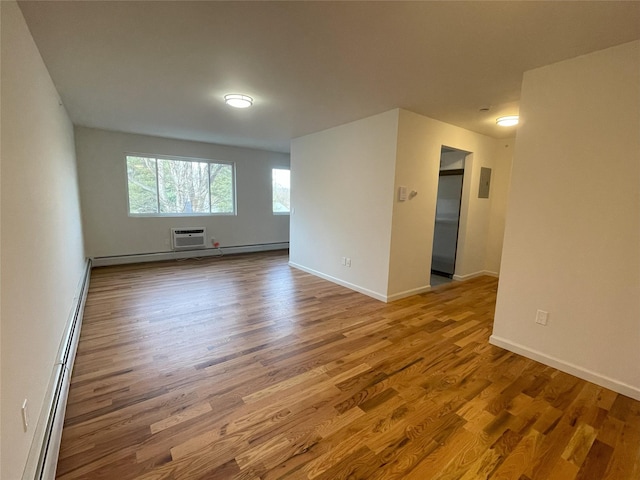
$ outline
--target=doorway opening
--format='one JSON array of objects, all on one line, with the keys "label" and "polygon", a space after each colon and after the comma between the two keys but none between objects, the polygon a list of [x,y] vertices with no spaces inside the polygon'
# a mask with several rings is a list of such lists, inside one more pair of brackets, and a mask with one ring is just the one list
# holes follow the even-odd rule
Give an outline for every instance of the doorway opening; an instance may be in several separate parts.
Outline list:
[{"label": "doorway opening", "polygon": [[462,199],[465,159],[469,152],[444,146],[441,148],[440,165],[433,244],[431,270],[431,286],[450,282],[454,277],[457,252],[459,227]]}]

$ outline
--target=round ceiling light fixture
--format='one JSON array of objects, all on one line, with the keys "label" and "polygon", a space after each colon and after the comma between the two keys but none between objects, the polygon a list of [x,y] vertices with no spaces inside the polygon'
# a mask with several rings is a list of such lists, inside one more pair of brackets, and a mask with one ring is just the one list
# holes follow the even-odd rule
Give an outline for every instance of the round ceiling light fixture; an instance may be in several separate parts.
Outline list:
[{"label": "round ceiling light fixture", "polygon": [[497,125],[506,127],[511,126],[517,125],[519,122],[519,116],[517,115],[513,115],[509,116],[506,116],[500,117],[496,119],[496,123]]},{"label": "round ceiling light fixture", "polygon": [[247,95],[239,94],[228,94],[224,96],[226,104],[235,108],[247,108],[253,105],[253,98]]}]

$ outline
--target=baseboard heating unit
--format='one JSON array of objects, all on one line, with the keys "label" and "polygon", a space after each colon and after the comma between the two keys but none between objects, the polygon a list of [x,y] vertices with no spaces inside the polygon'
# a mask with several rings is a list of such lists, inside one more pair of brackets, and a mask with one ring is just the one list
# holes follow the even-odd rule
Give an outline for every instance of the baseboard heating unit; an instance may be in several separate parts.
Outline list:
[{"label": "baseboard heating unit", "polygon": [[203,248],[183,249],[167,251],[125,255],[98,257],[92,258],[92,266],[97,267],[148,262],[163,261],[192,258],[215,257],[220,256],[221,251],[225,255],[229,255],[260,252],[266,251],[285,250],[289,248],[289,242],[275,242],[271,243],[247,245],[225,246],[217,248]]},{"label": "baseboard heating unit", "polygon": [[202,227],[198,227],[194,228],[171,228],[172,246],[173,250],[183,250],[190,249],[205,248],[206,244],[206,228]]},{"label": "baseboard heating unit", "polygon": [[21,480],[54,480],[55,476],[70,383],[81,327],[85,304],[90,280],[91,260],[87,260],[83,276],[79,283],[73,302],[73,306],[70,312],[55,361],[54,366],[41,411],[36,425],[33,439]]}]

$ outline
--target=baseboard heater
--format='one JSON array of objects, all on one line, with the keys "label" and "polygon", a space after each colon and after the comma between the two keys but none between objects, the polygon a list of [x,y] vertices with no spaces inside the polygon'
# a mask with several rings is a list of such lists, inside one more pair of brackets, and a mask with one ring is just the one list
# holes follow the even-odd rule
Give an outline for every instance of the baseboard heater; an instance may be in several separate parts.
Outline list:
[{"label": "baseboard heater", "polygon": [[36,427],[33,440],[21,480],[54,480],[56,471],[70,381],[78,343],[85,304],[89,285],[92,264],[90,258],[86,263],[84,275],[79,284],[74,302],[60,345],[49,384]]},{"label": "baseboard heater", "polygon": [[171,228],[172,244],[173,250],[185,250],[190,249],[205,248],[206,244],[206,228],[202,227],[195,228]]},{"label": "baseboard heater", "polygon": [[139,254],[122,255],[92,258],[92,267],[98,267],[138,263],[175,260],[179,259],[198,258],[202,258],[212,256],[220,256],[221,251],[225,256],[229,255],[279,250],[285,250],[289,248],[289,242],[275,242],[270,243],[247,245],[225,246],[218,248],[203,248],[175,250],[164,252],[154,252]]}]

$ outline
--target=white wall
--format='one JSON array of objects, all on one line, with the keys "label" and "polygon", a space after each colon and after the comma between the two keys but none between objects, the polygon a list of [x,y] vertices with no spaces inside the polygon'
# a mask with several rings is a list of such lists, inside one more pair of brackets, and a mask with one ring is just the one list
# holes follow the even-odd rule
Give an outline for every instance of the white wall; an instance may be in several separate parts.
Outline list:
[{"label": "white wall", "polygon": [[[271,168],[276,167],[289,168],[289,155],[258,150],[116,132],[80,127],[76,127],[75,134],[85,242],[88,257],[98,257],[161,252],[170,251],[170,227],[203,226],[207,228],[207,236],[215,237],[224,247],[289,242],[289,219],[287,215],[273,215],[271,195]],[[129,217],[127,207],[127,178],[125,157],[126,153],[140,153],[198,158],[234,162],[236,167],[237,216],[160,217]]]},{"label": "white wall", "polygon": [[[2,424],[2,404],[3,406],[2,397],[2,315],[2,311],[1,307],[2,303],[2,272],[1,263],[2,241],[2,210],[1,206],[2,186],[2,131],[1,127],[2,121],[1,117],[2,115],[2,83],[1,74],[3,67],[0,61],[0,478],[2,475],[2,431],[3,433]],[[0,49],[3,43],[2,32],[4,29],[3,25],[5,24],[3,6],[3,2],[0,2]],[[2,52],[0,50],[0,60],[2,57]]]},{"label": "white wall", "polygon": [[[504,142],[404,110],[400,110],[395,187],[405,185],[419,193],[412,199],[402,203],[394,197],[393,210],[393,230],[391,248],[388,294],[391,298],[398,298],[413,292],[423,291],[429,287],[441,146],[444,145],[473,153],[466,157],[455,278],[460,279],[487,272],[497,273],[499,266],[493,262],[487,263],[487,253],[500,248],[496,244],[497,231],[489,236],[492,213],[498,214],[504,208],[505,197],[493,194],[508,189],[510,158],[505,152]],[[492,181],[489,199],[478,199],[478,186],[481,166],[492,168]],[[499,221],[495,221],[495,229],[499,231]]]},{"label": "white wall", "polygon": [[490,209],[485,256],[485,264],[484,268],[486,272],[499,273],[501,269],[501,260],[505,227],[505,221],[508,203],[508,195],[510,188],[511,171],[515,144],[515,139],[497,140],[497,149],[493,158],[493,165],[490,188]]},{"label": "white wall", "polygon": [[[518,132],[516,152],[513,169],[497,307],[492,342],[631,396],[640,400],[640,196],[640,42],[637,41],[527,72],[524,77],[520,110],[523,122]],[[549,312],[548,325],[544,327],[533,323],[538,308]]]},{"label": "white wall", "polygon": [[[386,298],[391,228],[392,203],[394,196],[393,182],[395,166],[398,110],[388,112],[293,140],[291,144],[292,190],[292,207],[296,211],[291,217],[291,237],[290,258],[291,264],[380,299]],[[346,267],[341,264],[341,257],[352,258],[352,267]]]},{"label": "white wall", "polygon": [[[492,204],[506,201],[506,195],[493,195],[493,191],[506,191],[509,177],[510,159],[503,142],[404,110],[393,110],[388,112],[293,140],[292,145],[292,205],[296,212],[291,218],[291,260],[292,264],[377,298],[391,300],[429,289],[429,285],[441,145],[472,152],[466,160],[462,211],[456,274],[461,278],[486,272],[487,266],[499,268],[495,261],[487,262],[487,253],[500,248],[497,236],[501,224],[498,218],[491,232],[491,215],[505,211],[505,206]],[[477,199],[480,169],[483,165],[499,171],[489,199]],[[418,191],[418,195],[402,203],[396,195],[399,186]],[[352,268],[342,266],[340,262],[342,256],[352,257]]]},{"label": "white wall", "polygon": [[[1,9],[1,188],[1,299],[1,367],[0,376],[2,388],[1,425],[2,479],[19,479],[23,470],[65,325],[71,311],[76,290],[84,269],[84,260],[74,150],[73,128],[25,23],[17,3],[3,1]],[[24,433],[21,418],[21,405],[26,397],[30,414],[30,428]]]}]

